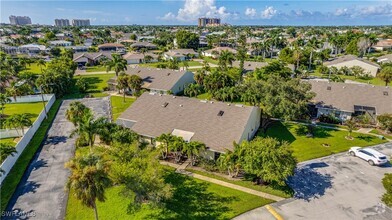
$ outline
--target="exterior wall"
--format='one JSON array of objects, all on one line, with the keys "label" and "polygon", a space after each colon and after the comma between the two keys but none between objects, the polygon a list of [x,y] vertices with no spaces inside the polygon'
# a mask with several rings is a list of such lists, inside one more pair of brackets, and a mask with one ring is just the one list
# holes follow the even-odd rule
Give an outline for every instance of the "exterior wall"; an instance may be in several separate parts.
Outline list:
[{"label": "exterior wall", "polygon": [[338,64],[330,65],[328,66],[334,66],[340,69],[340,68],[345,66],[349,68],[354,66],[358,66],[362,67],[365,71],[366,72],[370,72],[368,73],[374,77],[375,77],[377,73],[379,68],[377,67],[366,63],[358,60],[354,60],[350,61],[344,62]]},{"label": "exterior wall", "polygon": [[320,117],[322,115],[329,115],[329,114],[333,115],[343,121],[344,121],[351,118],[352,113],[340,110],[324,108],[317,108],[317,117]]},{"label": "exterior wall", "polygon": [[127,59],[127,64],[137,64],[141,63],[141,59]]},{"label": "exterior wall", "polygon": [[171,89],[171,90],[173,93],[174,94],[178,94],[178,93],[183,91],[186,87],[188,85],[194,82],[194,74],[191,72],[187,71],[177,82]]},{"label": "exterior wall", "polygon": [[260,108],[254,108],[251,114],[245,127],[242,135],[239,141],[239,143],[240,143],[245,140],[251,140],[257,132],[260,125],[261,116],[261,112]]},{"label": "exterior wall", "polygon": [[[19,157],[27,146],[40,126],[46,115],[44,110],[42,110],[38,117],[30,128],[26,131],[24,135],[19,141],[15,147],[17,151],[17,153],[13,156],[8,156],[1,165],[0,168],[5,171],[4,172],[0,177],[0,185],[2,182],[6,177],[18,159]],[[46,106],[47,111],[50,111],[49,110],[55,101],[56,100],[55,95],[51,95],[51,97],[47,103]]]}]

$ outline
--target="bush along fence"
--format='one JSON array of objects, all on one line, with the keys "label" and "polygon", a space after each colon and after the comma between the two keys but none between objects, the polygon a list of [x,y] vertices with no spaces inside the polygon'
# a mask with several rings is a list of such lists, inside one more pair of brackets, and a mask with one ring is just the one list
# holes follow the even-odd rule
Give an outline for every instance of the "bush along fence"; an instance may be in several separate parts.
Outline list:
[{"label": "bush along fence", "polygon": [[[0,177],[0,185],[8,174],[18,159],[40,126],[42,122],[46,117],[47,112],[51,107],[55,101],[56,99],[54,94],[51,94],[47,95],[43,95],[44,101],[47,101],[45,107],[40,113],[38,117],[33,124],[25,133],[23,136],[16,145],[15,147],[17,151],[17,153],[12,156],[8,156],[1,165],[0,168],[1,168],[3,172]],[[27,102],[35,102],[42,101],[42,97],[41,95],[37,95],[35,96],[28,96],[30,97],[23,99]],[[0,134],[2,138],[3,138],[2,134]]]}]

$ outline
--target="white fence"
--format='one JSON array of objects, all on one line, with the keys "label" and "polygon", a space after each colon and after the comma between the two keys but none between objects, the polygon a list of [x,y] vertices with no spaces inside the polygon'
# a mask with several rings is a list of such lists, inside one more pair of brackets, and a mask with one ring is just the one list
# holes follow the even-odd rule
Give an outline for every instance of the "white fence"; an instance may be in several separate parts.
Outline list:
[{"label": "white fence", "polygon": [[[10,97],[11,101],[11,103],[19,103],[36,102],[42,102],[42,96],[40,95],[29,95],[25,96],[17,96],[15,101],[13,97]],[[51,94],[45,94],[43,95],[44,101],[47,101],[51,99],[53,95]]]},{"label": "white fence", "polygon": [[[38,117],[33,124],[26,132],[25,134],[20,140],[15,147],[17,151],[17,153],[13,156],[8,156],[4,162],[2,163],[0,167],[4,172],[0,178],[0,185],[1,185],[4,179],[12,168],[17,160],[24,150],[40,126],[42,122],[45,118],[46,117],[45,110],[42,110]],[[51,94],[49,95],[44,95],[44,98],[47,98],[48,102],[46,104],[46,108],[48,112],[49,110],[55,101],[56,100],[55,95]],[[29,102],[33,102],[30,100],[41,100],[41,95],[37,95],[39,96],[29,96]],[[18,97],[17,100],[18,102]]]}]

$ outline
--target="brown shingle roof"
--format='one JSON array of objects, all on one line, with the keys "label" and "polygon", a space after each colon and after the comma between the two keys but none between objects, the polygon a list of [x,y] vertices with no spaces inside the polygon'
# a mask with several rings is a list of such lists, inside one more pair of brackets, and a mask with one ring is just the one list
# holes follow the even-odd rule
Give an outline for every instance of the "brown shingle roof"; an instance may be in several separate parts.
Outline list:
[{"label": "brown shingle roof", "polygon": [[373,66],[380,67],[379,65],[370,61],[363,59],[356,57],[358,56],[350,55],[346,55],[342,56],[330,61],[324,62],[324,65],[327,66],[333,65],[350,61],[354,60],[358,60]]},{"label": "brown shingle roof", "polygon": [[376,114],[378,115],[386,113],[392,113],[392,90],[390,87],[380,86],[376,86],[365,84],[336,83],[334,82],[323,82],[314,80],[310,80],[312,87],[312,91],[317,94],[314,99],[314,103],[321,107],[324,106],[331,108],[335,108],[349,112],[354,112],[354,105],[367,106],[376,108]]},{"label": "brown shingle roof", "polygon": [[[176,97],[169,95],[162,95],[145,93],[135,101],[118,119],[118,123],[126,125],[136,132],[144,136],[152,137],[156,137],[164,133],[170,133],[175,129],[194,133],[190,141],[200,141],[206,144],[206,146],[216,151],[223,152],[227,149],[233,149],[233,141],[239,142],[252,113],[255,107],[246,106],[240,107],[221,102],[212,102],[201,101],[197,99],[184,97]],[[220,111],[224,112],[222,116],[217,116]],[[131,126],[129,121],[136,122]]]},{"label": "brown shingle roof", "polygon": [[102,48],[113,47],[120,48],[124,48],[124,45],[117,43],[106,43],[104,44],[98,45],[98,48]]}]

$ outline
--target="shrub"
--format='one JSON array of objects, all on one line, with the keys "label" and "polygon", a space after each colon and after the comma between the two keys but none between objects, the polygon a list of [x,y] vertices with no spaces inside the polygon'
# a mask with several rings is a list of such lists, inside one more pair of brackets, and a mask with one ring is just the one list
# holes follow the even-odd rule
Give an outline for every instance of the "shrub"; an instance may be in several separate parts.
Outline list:
[{"label": "shrub", "polygon": [[382,183],[386,191],[386,193],[382,196],[382,200],[387,206],[392,207],[392,174],[388,173],[390,174],[386,173],[382,181]]},{"label": "shrub", "polygon": [[219,169],[217,165],[214,160],[211,160],[201,157],[198,160],[198,166],[199,166],[207,171],[211,172],[215,172],[219,171]]},{"label": "shrub", "polygon": [[328,115],[322,115],[319,117],[319,121],[325,123],[336,124],[340,124],[341,122],[342,121],[338,118],[330,114],[326,114]]}]

